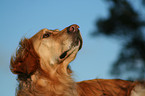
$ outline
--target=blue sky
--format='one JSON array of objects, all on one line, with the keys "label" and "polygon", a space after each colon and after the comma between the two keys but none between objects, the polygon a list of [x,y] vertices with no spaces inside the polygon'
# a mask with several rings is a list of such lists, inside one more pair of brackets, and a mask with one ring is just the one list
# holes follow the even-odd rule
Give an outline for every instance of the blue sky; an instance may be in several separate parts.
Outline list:
[{"label": "blue sky", "polygon": [[90,34],[95,28],[95,21],[100,18],[108,16],[108,4],[102,0],[46,0],[0,0],[0,34],[1,32],[0,39],[0,46],[1,44],[0,51],[0,87],[1,93],[0,91],[0,96],[15,96],[15,90],[18,84],[16,80],[16,76],[10,72],[9,67],[10,58],[15,52],[19,42],[23,37],[30,37],[40,30],[44,28],[53,29],[62,29],[72,24],[77,24],[80,26],[80,30],[83,38],[83,48],[79,52],[75,60],[70,64],[74,72],[73,77],[76,81],[89,80],[87,79],[102,78],[109,79],[114,78],[109,75],[109,71],[113,62],[117,57],[119,53],[120,47],[121,49],[120,43],[114,40],[109,38],[101,37],[91,38]]}]

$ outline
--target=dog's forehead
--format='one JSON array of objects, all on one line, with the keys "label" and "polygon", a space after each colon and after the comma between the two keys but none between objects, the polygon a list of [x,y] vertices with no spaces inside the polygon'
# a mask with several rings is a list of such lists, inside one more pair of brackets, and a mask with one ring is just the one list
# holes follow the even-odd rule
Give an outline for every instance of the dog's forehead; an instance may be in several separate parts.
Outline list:
[{"label": "dog's forehead", "polygon": [[56,30],[48,30],[54,32],[59,32],[59,29],[54,29]]},{"label": "dog's forehead", "polygon": [[59,29],[53,29],[55,30],[49,29],[43,28],[45,29],[40,30],[43,32],[41,33],[46,33],[49,32],[51,33],[55,32],[59,32]]}]

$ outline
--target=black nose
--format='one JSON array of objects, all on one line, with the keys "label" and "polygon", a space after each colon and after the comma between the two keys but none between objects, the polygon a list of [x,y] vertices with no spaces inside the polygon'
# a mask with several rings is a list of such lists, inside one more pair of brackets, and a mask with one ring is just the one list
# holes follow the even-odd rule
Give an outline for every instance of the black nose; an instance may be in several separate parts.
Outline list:
[{"label": "black nose", "polygon": [[79,28],[78,30],[79,26],[75,24],[74,24],[68,27],[68,33],[75,33],[79,31]]}]

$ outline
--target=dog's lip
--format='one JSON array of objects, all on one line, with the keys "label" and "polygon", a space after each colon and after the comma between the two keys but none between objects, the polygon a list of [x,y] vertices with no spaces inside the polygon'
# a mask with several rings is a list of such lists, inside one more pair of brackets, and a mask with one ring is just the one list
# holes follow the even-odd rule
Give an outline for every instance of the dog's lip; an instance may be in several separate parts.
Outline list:
[{"label": "dog's lip", "polygon": [[66,51],[65,51],[61,54],[59,58],[62,59],[66,57],[67,55],[68,50]]},{"label": "dog's lip", "polygon": [[79,38],[79,45],[78,43],[79,47],[79,51],[82,47],[82,44],[83,42],[81,38]]}]

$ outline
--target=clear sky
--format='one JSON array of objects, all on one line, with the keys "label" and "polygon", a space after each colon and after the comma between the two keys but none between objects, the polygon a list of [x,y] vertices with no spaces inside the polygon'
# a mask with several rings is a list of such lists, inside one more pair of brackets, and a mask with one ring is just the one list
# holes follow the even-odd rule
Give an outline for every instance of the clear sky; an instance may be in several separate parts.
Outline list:
[{"label": "clear sky", "polygon": [[19,42],[22,37],[30,37],[43,28],[54,29],[62,29],[72,24],[77,24],[80,26],[80,30],[83,38],[83,48],[79,52],[75,60],[71,64],[72,69],[74,72],[73,78],[77,81],[79,81],[97,78],[102,78],[109,79],[114,78],[109,75],[109,71],[113,62],[117,58],[120,47],[118,42],[114,40],[109,38],[101,37],[91,38],[90,34],[95,28],[95,21],[100,18],[108,16],[108,4],[102,0],[0,0],[0,34],[1,32],[0,39],[0,91],[0,96],[15,96],[15,89],[18,84],[16,80],[16,76],[10,72],[9,67],[10,57],[14,54]]}]

